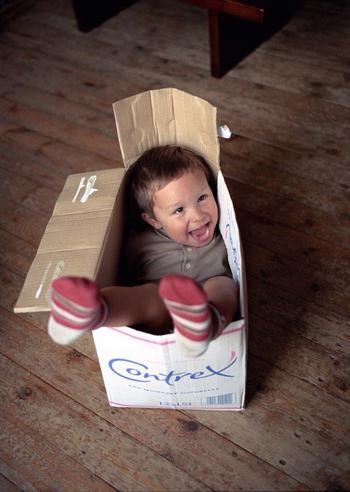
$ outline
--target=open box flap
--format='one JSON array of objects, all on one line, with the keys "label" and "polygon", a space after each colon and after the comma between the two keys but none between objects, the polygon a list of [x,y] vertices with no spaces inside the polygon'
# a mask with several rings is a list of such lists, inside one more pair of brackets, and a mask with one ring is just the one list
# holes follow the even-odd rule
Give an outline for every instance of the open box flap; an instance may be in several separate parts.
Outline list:
[{"label": "open box flap", "polygon": [[216,122],[216,108],[203,99],[173,88],[167,88],[158,90],[152,90],[115,102],[113,106],[121,152],[125,167],[128,168],[143,153],[151,148],[162,145],[178,145],[189,149],[199,154],[212,166],[216,172],[219,168],[219,145]]},{"label": "open box flap", "polygon": [[121,238],[119,233],[120,227],[120,214],[116,214],[116,209],[121,209],[122,196],[119,200],[117,195],[126,170],[121,168],[72,175],[68,176],[64,187],[58,198],[35,257],[27,275],[22,290],[14,308],[15,313],[49,311],[49,291],[52,280],[63,275],[72,275],[83,276],[95,279],[103,286],[109,285],[114,281],[116,274],[116,264]]}]

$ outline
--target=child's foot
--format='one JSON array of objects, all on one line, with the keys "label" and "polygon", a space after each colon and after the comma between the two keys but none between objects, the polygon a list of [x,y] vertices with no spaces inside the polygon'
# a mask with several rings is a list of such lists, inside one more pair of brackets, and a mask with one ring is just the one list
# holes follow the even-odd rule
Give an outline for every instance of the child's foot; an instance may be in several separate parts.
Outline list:
[{"label": "child's foot", "polygon": [[70,344],[76,340],[86,332],[102,326],[106,319],[108,311],[107,304],[101,295],[100,290],[96,283],[86,278],[64,276],[55,280],[52,282],[51,303],[52,309],[48,325],[48,333],[55,342],[62,345]]},{"label": "child's foot", "polygon": [[162,278],[159,287],[159,295],[163,300],[168,310],[173,321],[176,340],[191,356],[200,356],[206,349],[209,343],[218,333],[222,328],[221,318],[216,308],[209,303],[205,292],[200,285],[195,282],[192,278],[180,275],[170,275]]}]

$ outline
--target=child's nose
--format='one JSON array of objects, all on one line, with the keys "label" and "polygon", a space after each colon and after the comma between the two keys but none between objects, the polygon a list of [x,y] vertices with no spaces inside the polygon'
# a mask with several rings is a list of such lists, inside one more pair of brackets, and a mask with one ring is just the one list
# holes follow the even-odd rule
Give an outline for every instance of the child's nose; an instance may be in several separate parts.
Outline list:
[{"label": "child's nose", "polygon": [[201,209],[197,207],[198,208],[194,208],[192,212],[191,218],[193,222],[198,222],[202,221],[204,216],[204,212]]}]

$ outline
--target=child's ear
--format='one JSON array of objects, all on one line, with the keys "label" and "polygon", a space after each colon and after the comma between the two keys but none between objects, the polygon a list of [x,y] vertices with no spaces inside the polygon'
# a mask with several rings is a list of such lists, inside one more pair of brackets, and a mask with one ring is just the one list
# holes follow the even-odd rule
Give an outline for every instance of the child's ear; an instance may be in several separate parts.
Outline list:
[{"label": "child's ear", "polygon": [[154,218],[148,214],[144,212],[141,215],[142,219],[154,228],[156,229],[160,229],[162,227],[160,223]]}]

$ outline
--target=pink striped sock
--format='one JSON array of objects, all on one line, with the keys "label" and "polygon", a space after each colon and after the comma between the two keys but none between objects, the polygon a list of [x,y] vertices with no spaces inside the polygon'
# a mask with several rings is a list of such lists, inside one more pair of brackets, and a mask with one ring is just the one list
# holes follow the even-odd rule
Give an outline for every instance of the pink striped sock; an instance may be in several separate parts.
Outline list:
[{"label": "pink striped sock", "polygon": [[86,332],[102,326],[107,317],[108,309],[106,303],[101,294],[98,285],[94,282],[88,279],[78,277],[66,276],[54,280],[52,284],[51,297],[51,314],[48,325],[48,333],[55,342],[62,345],[70,344],[76,340]]},{"label": "pink striped sock", "polygon": [[195,282],[192,278],[180,275],[170,275],[162,278],[159,287],[159,294],[166,306],[173,321],[176,340],[190,355],[195,356],[201,355],[206,349],[212,338],[216,336],[221,326],[221,318],[217,309],[208,302],[207,295],[199,284]]}]

